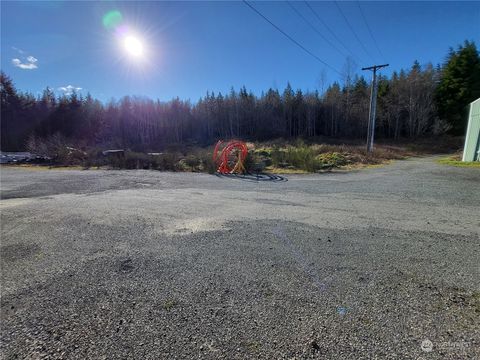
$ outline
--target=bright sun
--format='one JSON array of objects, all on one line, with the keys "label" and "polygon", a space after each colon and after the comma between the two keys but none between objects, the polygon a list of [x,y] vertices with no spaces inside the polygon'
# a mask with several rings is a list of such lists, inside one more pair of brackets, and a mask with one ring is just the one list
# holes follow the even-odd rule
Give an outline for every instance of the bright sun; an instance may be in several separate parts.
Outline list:
[{"label": "bright sun", "polygon": [[137,38],[133,36],[126,36],[124,40],[124,46],[128,53],[136,57],[139,57],[143,55],[143,45],[141,41]]}]

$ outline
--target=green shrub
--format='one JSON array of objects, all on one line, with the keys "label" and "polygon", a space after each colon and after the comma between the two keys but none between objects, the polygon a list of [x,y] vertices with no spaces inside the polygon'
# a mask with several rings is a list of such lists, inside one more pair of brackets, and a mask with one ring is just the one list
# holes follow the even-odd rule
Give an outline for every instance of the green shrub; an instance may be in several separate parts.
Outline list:
[{"label": "green shrub", "polygon": [[345,155],[341,153],[335,152],[327,152],[329,153],[324,153],[320,154],[315,157],[317,167],[320,168],[331,168],[343,166],[348,164],[350,162],[349,161]]},{"label": "green shrub", "polygon": [[177,170],[176,165],[177,160],[177,156],[175,153],[171,153],[167,152],[162,154],[158,156],[158,160],[157,161],[158,165],[157,169],[159,170],[166,171],[175,171]]},{"label": "green shrub", "polygon": [[197,157],[198,157],[200,161],[199,170],[205,172],[212,174],[216,172],[217,168],[217,167],[213,160],[213,149],[209,149],[205,150],[202,150],[197,152]]},{"label": "green shrub", "polygon": [[197,170],[201,163],[200,159],[195,155],[189,155],[185,158],[185,162],[188,167],[190,167],[190,170],[193,171]]},{"label": "green shrub", "polygon": [[272,150],[262,148],[264,149],[258,149],[254,151],[254,154],[256,158],[256,161],[260,163],[265,167],[270,166],[273,164],[272,157]]},{"label": "green shrub", "polygon": [[184,172],[189,170],[189,165],[188,167],[186,159],[180,159],[179,161],[175,163],[175,171],[177,171]]},{"label": "green shrub", "polygon": [[286,162],[286,152],[284,149],[280,149],[276,147],[274,147],[271,152],[271,158],[272,164],[274,167],[281,168],[288,166]]},{"label": "green shrub", "polygon": [[303,145],[299,147],[293,147],[291,146],[287,147],[285,155],[285,162],[289,165],[295,168],[300,169],[311,172],[315,172],[317,169],[315,158],[315,153],[312,148]]},{"label": "green shrub", "polygon": [[271,158],[272,150],[270,149],[261,148],[259,149],[254,150],[255,154],[261,157],[270,158]]},{"label": "green shrub", "polygon": [[314,152],[309,148],[305,146],[301,147],[288,146],[288,147],[284,149],[276,148],[272,150],[271,157],[273,167],[286,168],[294,168],[301,169],[305,170],[310,169],[314,170]]},{"label": "green shrub", "polygon": [[346,165],[351,162],[349,158],[345,153],[333,150],[339,149],[344,152],[346,148],[343,146],[317,145],[307,146],[301,139],[295,142],[295,146],[288,146],[285,148],[274,147],[270,153],[271,165],[277,168],[287,168],[303,170],[309,172],[315,172],[322,169],[337,167]]}]

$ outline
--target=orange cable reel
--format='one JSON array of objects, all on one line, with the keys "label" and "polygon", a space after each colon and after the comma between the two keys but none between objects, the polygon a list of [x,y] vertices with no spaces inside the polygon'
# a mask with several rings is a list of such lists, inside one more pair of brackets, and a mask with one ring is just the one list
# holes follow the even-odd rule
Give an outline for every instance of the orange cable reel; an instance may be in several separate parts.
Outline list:
[{"label": "orange cable reel", "polygon": [[247,157],[248,153],[247,143],[237,140],[232,140],[225,144],[224,140],[219,140],[215,146],[213,156],[213,160],[217,166],[217,172],[223,174],[246,173],[245,165],[245,161]]}]

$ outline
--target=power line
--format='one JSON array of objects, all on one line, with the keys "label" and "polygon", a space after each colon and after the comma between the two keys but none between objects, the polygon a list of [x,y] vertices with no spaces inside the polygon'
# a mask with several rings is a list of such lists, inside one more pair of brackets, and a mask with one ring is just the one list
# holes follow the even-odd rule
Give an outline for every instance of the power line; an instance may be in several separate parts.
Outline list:
[{"label": "power line", "polygon": [[364,14],[359,1],[357,0],[357,4],[363,19],[370,35],[374,43],[377,50],[382,58],[385,59],[385,58],[374,36],[373,37],[373,32],[372,32]]},{"label": "power line", "polygon": [[277,30],[280,32],[287,38],[292,42],[299,47],[308,54],[314,58],[318,61],[334,71],[338,74],[341,75],[341,73],[336,69],[321,59],[294,39],[275,24],[270,20],[254,7],[245,0],[243,0],[244,3],[260,16]]},{"label": "power line", "polygon": [[327,38],[307,19],[294,7],[290,1],[287,1],[287,3],[297,15],[303,19],[318,35],[338,52],[343,56],[347,56],[339,49]]},{"label": "power line", "polygon": [[350,23],[338,4],[338,2],[336,1],[334,1],[335,4],[340,13],[357,40],[360,44],[362,48],[369,57],[373,59],[371,55],[366,48],[363,43],[357,35]]},{"label": "power line", "polygon": [[305,4],[310,10],[314,15],[330,33],[335,39],[335,40],[343,46],[350,54],[353,58],[357,58],[361,60],[361,59],[354,55],[348,47],[339,39],[335,33],[328,25],[320,16],[311,6],[307,1],[304,1]]}]

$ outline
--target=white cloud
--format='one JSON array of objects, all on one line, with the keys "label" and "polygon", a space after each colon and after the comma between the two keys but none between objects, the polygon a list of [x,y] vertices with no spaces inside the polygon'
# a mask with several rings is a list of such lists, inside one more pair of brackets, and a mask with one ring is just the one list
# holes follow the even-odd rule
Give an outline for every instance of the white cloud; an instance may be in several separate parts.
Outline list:
[{"label": "white cloud", "polygon": [[36,64],[38,60],[34,57],[32,56],[28,56],[25,62],[23,62],[18,58],[13,58],[12,60],[12,64],[16,67],[20,68],[21,69],[30,70],[38,68],[38,66]]},{"label": "white cloud", "polygon": [[72,95],[75,92],[77,92],[83,89],[81,87],[77,87],[70,85],[66,85],[68,86],[60,87],[59,86],[58,90],[63,92],[66,96]]}]

